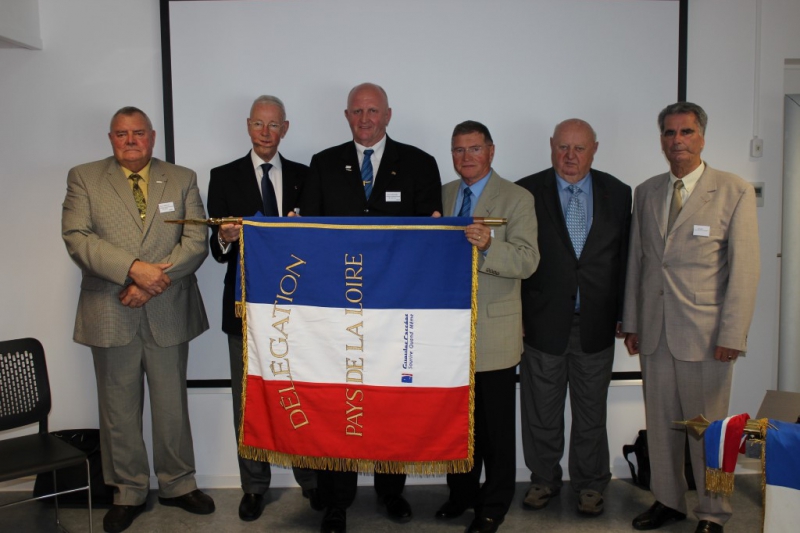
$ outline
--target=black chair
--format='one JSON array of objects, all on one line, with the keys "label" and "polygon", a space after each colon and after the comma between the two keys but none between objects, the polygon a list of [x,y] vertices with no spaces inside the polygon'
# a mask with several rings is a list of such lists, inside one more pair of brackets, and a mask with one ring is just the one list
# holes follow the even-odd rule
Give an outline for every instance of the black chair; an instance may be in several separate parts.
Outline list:
[{"label": "black chair", "polygon": [[89,531],[92,532],[92,518],[91,487],[88,458],[84,453],[48,433],[48,417],[51,407],[50,389],[43,347],[37,339],[28,338],[0,342],[0,431],[21,427],[35,423],[39,423],[39,431],[35,434],[0,440],[0,482],[31,476],[45,472],[52,472],[54,488],[58,486],[56,482],[56,470],[62,468],[85,463],[87,470],[87,486],[4,504],[0,508],[45,498],[54,498],[55,505],[56,523],[59,528],[66,531],[59,519],[58,495],[84,490],[88,492]]}]

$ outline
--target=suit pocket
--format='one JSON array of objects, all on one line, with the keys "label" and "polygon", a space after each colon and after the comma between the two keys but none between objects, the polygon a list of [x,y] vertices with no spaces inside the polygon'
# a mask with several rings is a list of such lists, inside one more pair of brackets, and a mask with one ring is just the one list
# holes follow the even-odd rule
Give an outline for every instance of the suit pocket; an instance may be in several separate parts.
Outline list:
[{"label": "suit pocket", "polygon": [[695,292],[695,303],[698,305],[719,305],[722,300],[721,296],[720,291],[716,290],[709,290],[705,291],[699,291]]},{"label": "suit pocket", "polygon": [[517,314],[521,314],[521,302],[518,300],[509,300],[505,301],[495,302],[488,304],[487,311],[488,316],[493,318]]}]

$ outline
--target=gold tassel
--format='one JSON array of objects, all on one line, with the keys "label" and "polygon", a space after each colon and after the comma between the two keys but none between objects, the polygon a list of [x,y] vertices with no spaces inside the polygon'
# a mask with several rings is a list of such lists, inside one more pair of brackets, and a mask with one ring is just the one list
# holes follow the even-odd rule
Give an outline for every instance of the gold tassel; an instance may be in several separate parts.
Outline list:
[{"label": "gold tassel", "polygon": [[705,485],[706,491],[712,494],[722,496],[729,496],[733,493],[734,487],[734,474],[731,472],[726,472],[720,469],[706,468],[705,479]]}]

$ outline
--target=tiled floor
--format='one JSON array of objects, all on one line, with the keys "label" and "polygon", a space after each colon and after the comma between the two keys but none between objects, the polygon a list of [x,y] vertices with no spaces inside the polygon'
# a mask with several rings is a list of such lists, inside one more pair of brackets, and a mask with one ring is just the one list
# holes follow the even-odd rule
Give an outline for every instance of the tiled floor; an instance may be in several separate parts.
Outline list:
[{"label": "tiled floor", "polygon": [[[233,489],[214,489],[205,491],[215,499],[217,510],[213,515],[195,516],[178,509],[159,505],[155,493],[151,493],[146,512],[139,516],[128,531],[132,533],[210,532],[223,533],[274,531],[287,532],[314,532],[319,530],[322,513],[313,511],[297,489],[274,489],[269,492],[270,501],[259,521],[246,523],[239,520],[237,512],[241,491]],[[500,530],[504,532],[632,532],[631,519],[652,504],[651,494],[638,488],[626,480],[612,480],[605,494],[606,506],[604,514],[593,519],[576,514],[577,496],[569,490],[565,490],[542,511],[526,511],[520,505],[528,485],[518,482],[514,503]],[[348,532],[463,532],[473,517],[471,510],[458,519],[445,522],[434,519],[434,513],[447,497],[447,487],[443,485],[408,485],[405,494],[414,511],[414,519],[406,524],[397,524],[388,520],[379,506],[373,490],[367,486],[361,486],[355,503],[348,512]],[[739,475],[736,480],[736,489],[732,499],[735,514],[724,530],[728,533],[756,533],[761,531],[761,510],[760,475]],[[56,532],[52,506],[34,502],[0,510],[0,533]],[[62,509],[62,522],[75,533],[88,531],[86,509]],[[684,521],[666,526],[659,531],[671,533],[692,533],[697,522],[691,515]],[[104,509],[95,509],[94,514],[94,531],[101,532]],[[0,503],[20,497],[22,493],[0,492]],[[689,509],[696,499],[695,493],[689,493]]]}]

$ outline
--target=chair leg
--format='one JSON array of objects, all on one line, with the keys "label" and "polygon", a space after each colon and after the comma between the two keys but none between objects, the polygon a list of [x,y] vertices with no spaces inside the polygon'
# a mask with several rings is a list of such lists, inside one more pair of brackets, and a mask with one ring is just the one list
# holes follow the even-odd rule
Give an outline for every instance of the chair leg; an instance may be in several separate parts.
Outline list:
[{"label": "chair leg", "polygon": [[90,464],[88,456],[86,460],[87,480],[88,507],[89,529],[89,533],[93,533],[92,518],[92,502],[91,483],[91,479]]},{"label": "chair leg", "polygon": [[[61,530],[61,526],[59,514],[58,495],[56,494],[54,497],[54,501],[56,520],[56,524]],[[59,492],[57,482],[57,475],[56,470],[52,470],[53,482],[53,490],[55,494]]]}]

